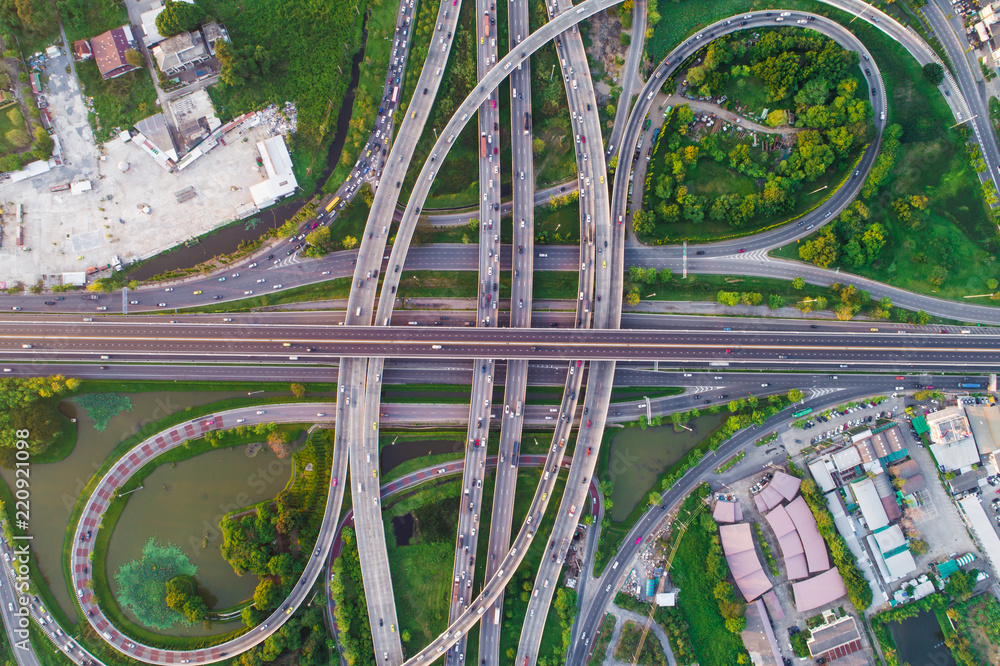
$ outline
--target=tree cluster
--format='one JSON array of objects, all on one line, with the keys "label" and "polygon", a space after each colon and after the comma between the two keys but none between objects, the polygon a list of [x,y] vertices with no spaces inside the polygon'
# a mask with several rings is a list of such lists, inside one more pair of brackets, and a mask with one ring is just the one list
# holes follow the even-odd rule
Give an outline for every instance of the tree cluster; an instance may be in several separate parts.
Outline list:
[{"label": "tree cluster", "polygon": [[27,440],[29,454],[36,455],[43,453],[62,433],[62,418],[57,410],[58,396],[79,388],[79,380],[56,375],[47,377],[0,377],[0,466],[9,469],[13,467],[18,439],[17,430],[28,430],[32,434]]},{"label": "tree cluster", "polygon": [[[740,142],[727,153],[719,145],[719,136],[710,134],[701,138],[697,146],[684,144],[683,138],[694,115],[686,105],[679,106],[664,129],[666,151],[661,157],[657,143],[657,159],[664,159],[667,167],[655,182],[647,183],[652,188],[651,207],[633,220],[633,228],[642,236],[653,234],[656,224],[672,224],[682,220],[697,224],[707,216],[739,230],[755,219],[789,212],[802,185],[820,177],[836,164],[843,167],[865,140],[870,130],[871,107],[848,74],[858,54],[846,51],[831,40],[817,34],[792,29],[769,31],[748,46],[740,36],[717,39],[705,49],[702,62],[688,70],[687,81],[706,97],[718,94],[730,78],[755,77],[768,85],[769,98],[779,106],[786,105],[794,109],[800,131],[790,155],[775,164],[773,155]],[[758,182],[758,191],[743,195],[729,192],[710,200],[692,193],[684,183],[688,172],[706,157]],[[773,126],[785,124],[788,117],[784,108],[774,109],[767,121]]]},{"label": "tree cluster", "polygon": [[169,37],[196,29],[204,16],[204,12],[198,5],[176,0],[165,0],[163,9],[155,21],[157,31],[164,37]]},{"label": "tree cluster", "polygon": [[[328,640],[321,607],[311,606],[299,616],[290,618],[280,629],[272,634],[261,644],[241,654],[237,663],[241,666],[259,666],[276,661],[280,656],[290,653],[296,653],[293,659],[283,660],[287,663],[295,663],[304,666],[319,666],[331,663],[330,654],[333,640]],[[345,636],[341,635],[342,643]],[[349,664],[356,664],[348,660]]]},{"label": "tree cluster", "polygon": [[237,574],[252,573],[262,578],[254,593],[254,604],[257,610],[264,611],[272,609],[290,593],[304,566],[303,557],[296,557],[288,550],[294,532],[305,524],[306,518],[298,507],[294,495],[286,489],[278,495],[273,503],[259,505],[256,511],[225,519],[222,524],[223,538],[222,555],[233,567]]},{"label": "tree cluster", "polygon": [[188,621],[193,623],[205,620],[208,612],[207,604],[197,591],[197,584],[193,576],[179,575],[167,581],[165,603],[171,609],[183,615]]}]

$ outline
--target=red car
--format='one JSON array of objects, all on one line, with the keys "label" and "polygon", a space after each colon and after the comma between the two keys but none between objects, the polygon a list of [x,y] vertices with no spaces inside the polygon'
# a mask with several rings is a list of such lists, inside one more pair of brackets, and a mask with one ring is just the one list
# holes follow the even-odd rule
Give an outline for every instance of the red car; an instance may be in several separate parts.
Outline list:
[{"label": "red car", "polygon": [[635,543],[636,544],[640,544],[642,539],[642,537],[640,536],[636,538]]},{"label": "red car", "polygon": [[337,484],[337,480],[335,477],[333,480],[333,485],[335,488]]},{"label": "red car", "polygon": [[585,136],[581,135],[581,142],[585,144],[586,143],[586,139]]},{"label": "red car", "polygon": [[492,108],[495,109],[497,108],[497,104],[496,100],[493,100],[492,103]]},{"label": "red car", "polygon": [[498,154],[498,148],[494,147],[494,154]]},{"label": "red car", "polygon": [[578,360],[577,365],[577,367],[581,367],[582,365],[582,360]]},{"label": "red car", "polygon": [[729,354],[733,353],[732,352],[731,349],[726,349],[726,353]]},{"label": "red car", "polygon": [[[591,455],[592,451],[592,447],[588,447],[586,455]],[[998,492],[1000,492],[999,490]]]},{"label": "red car", "polygon": [[586,427],[590,428],[591,426],[591,421],[589,418],[586,425]]},{"label": "red car", "polygon": [[738,250],[738,253],[744,253],[745,251],[745,249],[742,249],[742,248]]}]

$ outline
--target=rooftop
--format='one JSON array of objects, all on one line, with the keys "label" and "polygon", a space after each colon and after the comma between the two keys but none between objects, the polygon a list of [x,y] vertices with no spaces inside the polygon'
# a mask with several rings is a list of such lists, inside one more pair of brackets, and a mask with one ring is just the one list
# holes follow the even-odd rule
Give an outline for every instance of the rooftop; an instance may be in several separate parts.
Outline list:
[{"label": "rooftop", "polygon": [[847,594],[846,588],[840,575],[835,567],[804,581],[793,583],[792,588],[797,612],[805,612],[828,605]]},{"label": "rooftop", "polygon": [[866,477],[850,485],[869,530],[873,531],[888,525],[889,521],[885,511],[872,480]]},{"label": "rooftop", "polygon": [[978,450],[983,456],[1000,450],[1000,409],[995,405],[967,405],[965,409]]},{"label": "rooftop", "polygon": [[126,25],[108,31],[91,39],[90,43],[96,63],[103,78],[108,79],[117,77],[137,68],[127,62],[125,55],[128,51],[134,49],[134,38],[130,27]]},{"label": "rooftop", "polygon": [[970,437],[970,429],[968,421],[959,407],[947,407],[926,416],[932,442],[943,445],[948,446]]}]

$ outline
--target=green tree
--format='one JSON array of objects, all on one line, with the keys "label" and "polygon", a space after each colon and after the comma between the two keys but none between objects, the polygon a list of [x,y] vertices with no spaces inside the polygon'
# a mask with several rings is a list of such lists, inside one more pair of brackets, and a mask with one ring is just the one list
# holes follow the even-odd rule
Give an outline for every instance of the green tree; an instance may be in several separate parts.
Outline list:
[{"label": "green tree", "polygon": [[805,287],[805,283],[804,278],[800,277],[793,278],[792,284],[793,288],[797,290],[801,290]]},{"label": "green tree", "polygon": [[789,402],[798,402],[802,400],[803,394],[801,390],[794,388],[788,391],[787,395]]},{"label": "green tree", "polygon": [[306,389],[304,385],[300,383],[293,383],[290,387],[291,391],[296,398],[303,398],[306,394]]},{"label": "green tree", "polygon": [[667,284],[672,278],[673,273],[670,269],[666,268],[660,270],[659,275],[659,280],[661,284]]},{"label": "green tree", "polygon": [[343,249],[352,249],[357,246],[358,242],[357,238],[346,234],[342,242]]},{"label": "green tree", "polygon": [[139,68],[143,67],[145,63],[141,54],[136,49],[128,49],[125,53],[125,58],[126,62],[134,67]]},{"label": "green tree", "polygon": [[780,295],[774,294],[770,294],[768,297],[768,307],[771,309],[778,309],[784,306],[784,299]]},{"label": "green tree", "polygon": [[203,16],[203,11],[198,5],[174,0],[165,0],[163,11],[157,17],[155,22],[158,32],[165,38],[195,29],[198,25]]},{"label": "green tree", "polygon": [[926,80],[935,86],[940,86],[944,78],[944,73],[942,65],[937,63],[929,63],[923,66],[923,74]]},{"label": "green tree", "polygon": [[263,611],[271,609],[276,603],[278,599],[278,591],[270,578],[264,578],[259,583],[256,588],[253,596],[254,606],[259,610]]},{"label": "green tree", "polygon": [[975,574],[961,570],[951,574],[948,578],[944,588],[945,592],[954,599],[958,601],[963,601],[969,598],[975,585]]},{"label": "green tree", "polygon": [[35,159],[42,160],[47,160],[52,154],[54,147],[54,142],[52,138],[41,126],[37,126],[34,131],[34,145],[32,149],[32,155]]},{"label": "green tree", "polygon": [[640,302],[640,297],[638,291],[633,289],[626,293],[624,297],[624,303],[626,306],[633,307]]}]

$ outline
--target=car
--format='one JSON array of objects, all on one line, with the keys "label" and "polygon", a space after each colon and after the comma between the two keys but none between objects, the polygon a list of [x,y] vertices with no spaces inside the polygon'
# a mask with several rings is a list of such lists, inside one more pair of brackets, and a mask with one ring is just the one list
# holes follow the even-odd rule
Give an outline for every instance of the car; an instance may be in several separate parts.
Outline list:
[{"label": "car", "polygon": [[164,289],[165,292],[172,292],[173,290],[172,286]]},{"label": "car", "polygon": [[[130,299],[129,304],[134,305],[139,304],[139,301],[137,300],[131,300]],[[48,304],[48,303],[49,302],[45,303]]]},{"label": "car", "polygon": [[640,536],[638,536],[635,541],[636,546],[637,545],[641,543],[642,539],[642,537]]},{"label": "car", "polygon": [[203,293],[202,290],[197,290],[193,292],[193,295],[200,295]]},{"label": "car", "polygon": [[159,303],[158,302],[158,307],[166,307],[167,305],[167,303],[163,302]]},{"label": "car", "polygon": [[591,421],[592,420],[588,419],[586,425],[587,428],[590,428],[591,426]]},{"label": "car", "polygon": [[254,293],[253,290],[245,290],[244,293],[244,295],[251,295]]},{"label": "car", "polygon": [[729,354],[733,353],[732,352],[731,349],[726,349],[726,353]]},{"label": "car", "polygon": [[55,301],[45,301],[45,305],[54,305],[56,304]]},{"label": "car", "polygon": [[377,430],[377,422],[373,420],[372,427],[373,430]]},{"label": "car", "polygon": [[744,253],[746,249],[742,248],[738,250],[738,253]]},{"label": "car", "polygon": [[226,281],[226,277],[224,276],[218,279],[219,282],[223,282]]}]

